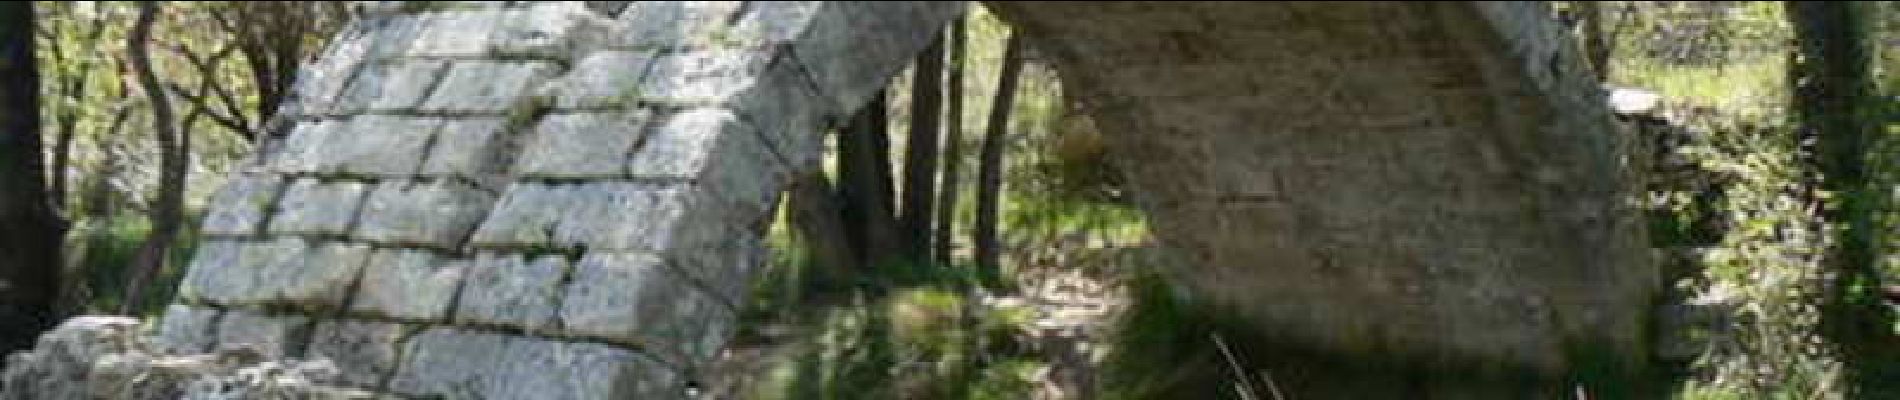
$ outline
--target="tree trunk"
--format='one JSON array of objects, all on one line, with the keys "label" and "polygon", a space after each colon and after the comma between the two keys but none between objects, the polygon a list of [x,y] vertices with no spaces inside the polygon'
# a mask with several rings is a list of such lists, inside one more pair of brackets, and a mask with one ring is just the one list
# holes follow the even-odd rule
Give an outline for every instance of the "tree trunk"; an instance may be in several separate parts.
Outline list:
[{"label": "tree trunk", "polygon": [[[39,109],[39,75],[35,63],[33,2],[0,2],[0,355],[31,347],[40,333],[55,323],[60,276],[61,225],[47,196],[44,165],[41,151]],[[6,361],[0,357],[0,368]]]},{"label": "tree trunk", "polygon": [[904,256],[913,261],[926,262],[932,259],[929,255],[934,198],[940,122],[942,117],[942,97],[944,47],[940,37],[921,53],[917,59],[913,84],[910,134],[907,143],[904,173],[902,210],[899,219]]},{"label": "tree trunk", "polygon": [[1872,113],[1870,94],[1872,83],[1863,21],[1855,15],[1852,2],[1834,1],[1786,1],[1787,16],[1794,27],[1799,57],[1791,71],[1794,84],[1794,108],[1800,122],[1799,133],[1802,143],[1814,143],[1809,161],[1816,176],[1813,189],[1833,194],[1820,202],[1825,225],[1840,227],[1826,256],[1825,268],[1829,268],[1830,281],[1823,284],[1822,333],[1839,347],[1852,380],[1862,382],[1873,379],[1864,368],[1875,366],[1882,354],[1892,354],[1891,316],[1874,293],[1852,293],[1857,290],[1870,291],[1880,287],[1877,268],[1881,228],[1877,224],[1877,216],[1884,208],[1886,191],[1874,183],[1866,165],[1878,127],[1869,123]]},{"label": "tree trunk", "polygon": [[840,131],[839,152],[839,195],[842,205],[841,210],[848,237],[853,245],[857,265],[866,268],[877,268],[895,261],[899,255],[896,222],[893,215],[886,107],[885,94],[879,93]]},{"label": "tree trunk", "polygon": [[966,45],[965,20],[961,17],[952,22],[950,30],[948,77],[948,92],[946,100],[946,110],[945,149],[942,157],[943,169],[939,195],[936,205],[936,223],[933,254],[938,265],[949,265],[951,261],[951,252],[955,214],[960,185],[960,168],[962,159],[963,73]]},{"label": "tree trunk", "polygon": [[182,202],[188,151],[162,84],[153,69],[149,54],[150,34],[159,7],[154,1],[140,1],[138,18],[128,38],[128,59],[152,110],[153,129],[161,152],[159,192],[154,200],[151,212],[152,231],[135,254],[119,312],[123,314],[132,314],[137,310],[144,290],[154,276],[165,264],[167,254],[176,238],[183,217]]},{"label": "tree trunk", "polygon": [[1000,283],[1000,245],[997,232],[1004,144],[1020,73],[1024,63],[1020,36],[1012,34],[1007,41],[997,89],[980,155],[979,166],[977,206],[974,238],[976,262],[984,279],[993,286]]},{"label": "tree trunk", "polygon": [[1578,7],[1579,16],[1582,20],[1586,54],[1586,58],[1593,68],[1599,82],[1607,82],[1611,72],[1609,63],[1611,54],[1610,41],[1604,26],[1602,6],[1598,1],[1578,1],[1573,3]]},{"label": "tree trunk", "polygon": [[807,261],[813,275],[806,280],[826,286],[845,282],[859,270],[846,230],[839,205],[831,184],[822,171],[815,171],[793,179],[789,189],[790,222],[801,243],[809,254]]}]

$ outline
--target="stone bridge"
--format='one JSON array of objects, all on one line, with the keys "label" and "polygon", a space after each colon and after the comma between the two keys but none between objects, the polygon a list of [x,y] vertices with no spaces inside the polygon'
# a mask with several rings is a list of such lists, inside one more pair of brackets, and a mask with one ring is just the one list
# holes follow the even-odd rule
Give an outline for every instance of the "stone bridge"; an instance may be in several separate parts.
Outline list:
[{"label": "stone bridge", "polygon": [[[370,2],[369,16],[351,25],[299,79],[280,136],[231,177],[204,218],[203,244],[160,328],[161,338],[182,350],[207,350],[226,343],[262,343],[271,356],[331,358],[344,367],[351,384],[390,392],[461,399],[677,398],[731,335],[748,282],[763,262],[762,236],[788,177],[818,166],[821,132],[843,121],[969,5],[959,2],[476,2]],[[1635,215],[1623,202],[1631,181],[1601,95],[1542,4],[1477,2],[1262,3],[1228,2],[998,2],[989,5],[1050,59],[1067,86],[1082,94],[1161,238],[1181,259],[1178,275],[1193,291],[1261,329],[1256,346],[1297,350],[1320,363],[1391,363],[1385,384],[1477,386],[1525,381],[1532,391],[1613,383],[1645,357],[1647,309],[1658,286]],[[1529,379],[1457,381],[1467,376]]]}]

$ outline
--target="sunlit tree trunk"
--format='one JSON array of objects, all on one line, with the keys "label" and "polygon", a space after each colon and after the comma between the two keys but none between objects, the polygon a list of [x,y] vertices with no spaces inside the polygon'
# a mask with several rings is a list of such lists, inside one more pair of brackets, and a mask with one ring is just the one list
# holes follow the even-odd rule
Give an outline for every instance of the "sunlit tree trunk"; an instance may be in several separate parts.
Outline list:
[{"label": "sunlit tree trunk", "polygon": [[1572,3],[1577,6],[1579,16],[1582,21],[1586,55],[1588,61],[1592,67],[1599,81],[1608,81],[1611,72],[1610,59],[1611,52],[1610,41],[1604,26],[1602,4],[1595,1],[1578,1]]},{"label": "sunlit tree trunk", "polygon": [[943,166],[942,179],[939,185],[939,195],[936,205],[936,224],[933,242],[933,254],[938,264],[948,266],[951,262],[951,248],[960,184],[960,173],[963,155],[962,134],[963,98],[964,94],[963,71],[965,63],[966,39],[965,20],[960,17],[952,23],[949,33],[949,63],[947,67],[946,128],[944,132],[944,150],[941,158]]},{"label": "sunlit tree trunk", "polygon": [[902,246],[906,258],[920,262],[930,260],[932,215],[934,210],[936,169],[939,156],[939,131],[943,111],[942,90],[944,46],[940,37],[921,53],[917,59],[912,87],[911,121],[903,174],[903,198],[899,221],[903,241]]},{"label": "sunlit tree trunk", "polygon": [[1024,62],[1020,37],[1012,35],[1007,41],[997,89],[979,159],[977,207],[973,238],[976,262],[982,271],[983,278],[993,284],[998,283],[1000,267],[1000,246],[997,229],[999,214],[999,206],[1004,145],[1020,74]]},{"label": "sunlit tree trunk", "polygon": [[39,110],[39,77],[34,54],[34,12],[32,2],[0,2],[0,355],[31,347],[39,333],[50,327],[58,319],[55,311],[60,285],[60,248],[62,229],[46,190],[46,176],[41,150]]}]

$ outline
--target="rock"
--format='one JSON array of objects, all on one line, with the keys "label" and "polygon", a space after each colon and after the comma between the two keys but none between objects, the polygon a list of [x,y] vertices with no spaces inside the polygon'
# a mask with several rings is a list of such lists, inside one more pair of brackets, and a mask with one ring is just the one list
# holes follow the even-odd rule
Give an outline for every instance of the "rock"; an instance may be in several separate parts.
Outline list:
[{"label": "rock", "polygon": [[327,360],[263,360],[255,353],[237,349],[207,354],[172,354],[161,351],[147,338],[139,336],[140,327],[138,319],[115,316],[81,316],[69,320],[42,336],[36,348],[9,356],[7,369],[0,373],[0,400],[112,399],[117,400],[213,400],[290,399],[330,400],[393,399],[373,392],[336,386],[341,372]]}]

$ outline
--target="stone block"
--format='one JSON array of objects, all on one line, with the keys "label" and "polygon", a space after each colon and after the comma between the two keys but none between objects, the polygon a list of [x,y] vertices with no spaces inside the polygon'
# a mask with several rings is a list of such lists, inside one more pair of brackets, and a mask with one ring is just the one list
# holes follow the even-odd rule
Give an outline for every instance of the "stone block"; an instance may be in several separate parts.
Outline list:
[{"label": "stone block", "polygon": [[822,95],[831,101],[833,109],[848,113],[865,104],[872,94],[884,87],[886,78],[896,74],[940,32],[934,28],[943,26],[968,6],[962,2],[825,2],[792,44],[792,53],[817,84]]},{"label": "stone block", "polygon": [[284,179],[280,176],[268,174],[235,174],[212,196],[208,204],[212,205],[203,220],[200,233],[209,236],[252,236],[261,233],[265,217],[269,215],[272,204],[281,189]]},{"label": "stone block", "polygon": [[490,214],[477,230],[470,244],[475,247],[496,248],[546,246],[552,243],[553,233],[561,218],[579,203],[572,195],[571,185],[561,185],[521,182],[509,186]]},{"label": "stone block", "polygon": [[561,318],[568,333],[639,345],[662,359],[681,365],[697,365],[711,360],[720,345],[727,340],[735,321],[733,310],[710,296],[666,266],[661,258],[640,253],[588,253],[575,266],[574,277],[568,287],[561,311]]},{"label": "stone block", "polygon": [[347,133],[342,132],[348,125],[348,119],[319,119],[295,122],[276,155],[271,159],[268,170],[284,174],[314,173],[320,171],[319,165],[325,162],[326,153],[332,136],[342,136],[347,139]]},{"label": "stone block", "polygon": [[382,112],[412,110],[418,107],[443,75],[448,63],[443,61],[429,60],[400,60],[374,64],[365,72],[366,76],[361,78],[361,94],[356,94],[351,101],[367,101],[367,111]]},{"label": "stone block", "polygon": [[482,253],[473,260],[455,310],[457,322],[514,327],[533,332],[550,330],[554,327],[559,301],[561,280],[567,273],[568,264],[564,257],[553,255],[532,257],[515,254]]},{"label": "stone block", "polygon": [[301,357],[301,352],[308,339],[311,326],[311,318],[294,315],[269,315],[253,311],[231,310],[223,314],[217,330],[217,349],[249,348],[256,351],[266,358],[277,359],[292,357]]},{"label": "stone block", "polygon": [[625,175],[624,162],[642,137],[651,113],[637,110],[623,112],[557,114],[546,116],[534,127],[529,140],[514,168],[515,174],[520,176],[554,178],[582,178],[619,177]]},{"label": "stone block", "polygon": [[655,50],[600,50],[581,56],[567,74],[560,77],[549,85],[545,94],[553,99],[555,107],[565,109],[584,109],[625,108],[634,106],[639,98],[640,90],[639,83],[656,54]]},{"label": "stone block", "polygon": [[838,114],[832,104],[822,99],[815,90],[812,83],[788,58],[782,57],[773,62],[754,85],[726,102],[725,106],[741,116],[743,120],[758,129],[770,147],[783,158],[789,171],[807,171],[816,169],[823,154],[823,133],[826,116]]},{"label": "stone block", "polygon": [[413,328],[401,324],[354,320],[328,320],[316,322],[306,353],[308,358],[320,358],[332,361],[341,373],[341,379],[352,386],[372,388],[380,387],[399,364],[399,358],[402,341]]},{"label": "stone block", "polygon": [[401,55],[407,57],[483,57],[489,55],[491,33],[508,18],[514,17],[515,13],[497,9],[481,10],[445,10],[420,14],[413,17],[420,28],[420,33],[408,45]]},{"label": "stone block", "polygon": [[734,208],[734,212],[763,214],[776,200],[789,174],[780,160],[764,143],[756,130],[741,121],[729,111],[711,108],[698,108],[671,114],[665,117],[637,152],[628,161],[627,170],[635,177],[682,178],[696,182],[717,200]]},{"label": "stone block", "polygon": [[554,63],[537,61],[469,61],[455,61],[444,79],[420,109],[430,112],[502,114],[515,109],[531,99],[536,87],[553,76],[558,71]]},{"label": "stone block", "polygon": [[158,327],[155,339],[160,351],[173,354],[191,354],[208,353],[213,349],[219,315],[222,311],[213,308],[180,304],[173,304],[168,307]]},{"label": "stone block", "polygon": [[756,84],[774,53],[769,51],[731,48],[712,48],[701,50],[662,54],[655,58],[650,69],[643,77],[638,87],[639,98],[644,101],[675,103],[702,103],[726,101]]},{"label": "stone block", "polygon": [[508,166],[501,162],[507,158],[501,153],[506,151],[510,133],[505,120],[497,117],[448,119],[436,133],[436,138],[422,169],[423,176],[446,177],[450,176],[475,178],[502,174]]},{"label": "stone block", "polygon": [[468,268],[468,261],[448,259],[426,250],[390,248],[376,250],[364,270],[364,276],[351,307],[354,311],[393,318],[424,321],[442,321],[447,319],[447,313]]},{"label": "stone block", "polygon": [[254,281],[249,285],[251,296],[262,302],[308,310],[330,310],[342,307],[348,299],[351,287],[356,284],[359,272],[368,259],[370,247],[363,244],[331,242],[308,245],[308,252],[289,252],[277,253],[273,248],[260,246],[247,249],[246,260],[267,260],[260,264]]},{"label": "stone block", "polygon": [[494,200],[488,192],[469,184],[458,181],[438,180],[424,182],[391,180],[380,183],[364,203],[362,212],[364,216],[357,229],[357,237],[379,243],[421,246],[442,249],[455,249],[476,228]]},{"label": "stone block", "polygon": [[724,43],[733,39],[730,23],[746,5],[740,2],[635,2],[619,14],[618,18],[626,29],[617,32],[608,42],[609,46],[627,48],[651,48]]},{"label": "stone block", "polygon": [[687,399],[680,374],[632,350],[599,344],[563,342],[534,338],[442,328],[424,331],[405,344],[405,358],[390,385],[392,391],[413,396],[437,396],[448,399]]},{"label": "stone block", "polygon": [[417,172],[434,134],[442,124],[440,119],[432,117],[390,115],[362,115],[350,119],[349,124],[322,143],[317,151],[318,158],[314,164],[319,172],[391,177],[412,175]]},{"label": "stone block", "polygon": [[362,183],[345,181],[325,182],[315,179],[298,179],[290,183],[278,205],[278,211],[269,224],[270,233],[293,235],[344,235],[348,233],[368,185]]}]

